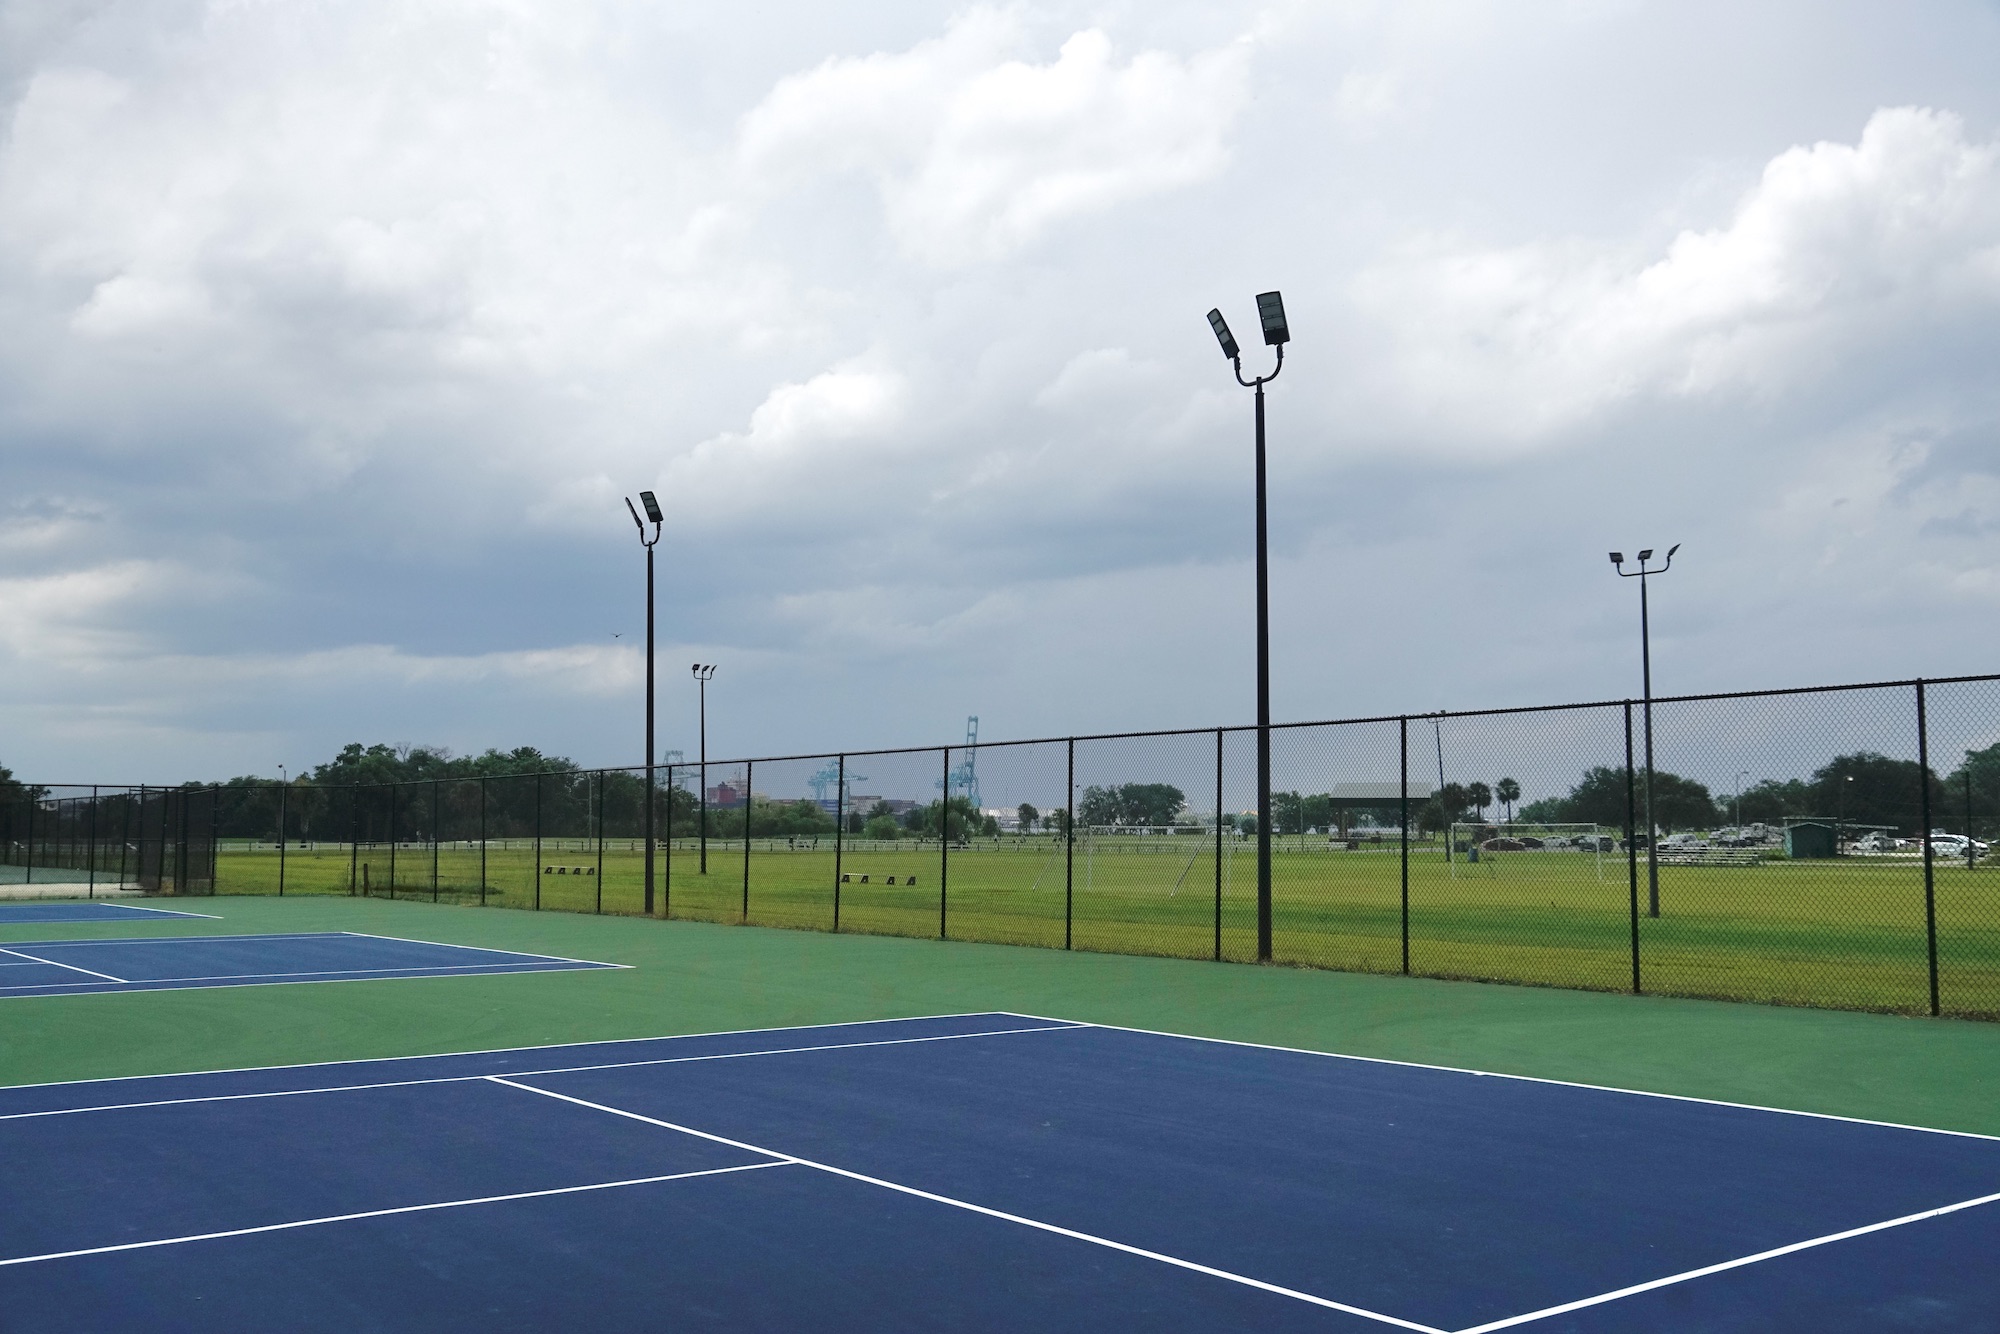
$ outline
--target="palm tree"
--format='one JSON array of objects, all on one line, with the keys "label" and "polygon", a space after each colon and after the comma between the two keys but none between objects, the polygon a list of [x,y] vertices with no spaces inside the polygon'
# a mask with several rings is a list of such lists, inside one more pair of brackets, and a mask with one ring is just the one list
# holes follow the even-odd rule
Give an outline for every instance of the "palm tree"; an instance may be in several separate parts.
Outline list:
[{"label": "palm tree", "polygon": [[1467,800],[1478,809],[1480,820],[1484,822],[1486,809],[1493,799],[1492,790],[1484,783],[1475,782],[1467,787]]},{"label": "palm tree", "polygon": [[1516,780],[1510,777],[1502,777],[1495,786],[1495,795],[1507,808],[1507,823],[1512,824],[1512,804],[1517,801],[1521,794],[1520,786]]}]

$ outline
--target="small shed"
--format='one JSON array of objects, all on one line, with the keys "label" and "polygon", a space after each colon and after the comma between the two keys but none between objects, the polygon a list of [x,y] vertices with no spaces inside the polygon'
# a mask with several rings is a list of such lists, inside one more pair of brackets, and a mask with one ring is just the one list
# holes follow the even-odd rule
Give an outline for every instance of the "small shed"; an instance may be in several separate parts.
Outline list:
[{"label": "small shed", "polygon": [[1784,830],[1783,841],[1785,855],[1792,859],[1830,859],[1836,856],[1837,825],[1833,822],[1809,821],[1787,823]]}]

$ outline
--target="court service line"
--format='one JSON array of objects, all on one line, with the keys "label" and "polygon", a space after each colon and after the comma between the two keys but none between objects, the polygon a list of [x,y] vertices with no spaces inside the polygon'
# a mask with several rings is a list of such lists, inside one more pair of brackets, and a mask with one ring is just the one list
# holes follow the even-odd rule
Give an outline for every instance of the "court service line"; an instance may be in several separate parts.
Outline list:
[{"label": "court service line", "polygon": [[2000,1192],[1995,1193],[1794,1243],[1531,1312],[1460,1330],[1455,1334],[1485,1334],[1582,1309],[1818,1247],[1978,1207],[2000,1201]]},{"label": "court service line", "polygon": [[602,967],[630,969],[633,965],[603,963],[598,961],[571,958],[566,956],[552,956],[484,947],[465,945],[452,942],[431,941],[370,933],[344,931],[335,934],[362,938],[454,948],[490,953],[509,953],[532,959],[551,960],[570,963],[584,963]]},{"label": "court service line", "polygon": [[487,1081],[747,1151],[771,1156],[781,1161],[1101,1247],[1422,1334],[1448,1334],[1442,1330],[1141,1247],[932,1192],[610,1106],[518,1082],[505,1076],[489,1075]]},{"label": "court service line", "polygon": [[[1030,1018],[1008,1012],[981,1011],[844,1021],[817,1025],[795,1025],[607,1039],[379,1057],[344,1058],[326,1061],[162,1072],[0,1085],[0,1092],[79,1086],[87,1084],[192,1078],[227,1074],[260,1073],[350,1065],[439,1060],[628,1044],[681,1042],[692,1039],[746,1036],[767,1033],[809,1032],[833,1028],[852,1028],[894,1024],[910,1024],[963,1019]],[[1065,1028],[1088,1027],[1082,1020],[1036,1020]],[[205,939],[234,939],[240,937],[209,937]]]},{"label": "court service line", "polygon": [[120,984],[129,984],[127,980],[78,966],[59,962],[55,960],[43,959],[17,950],[0,948],[0,954],[7,954],[23,960],[54,966],[85,974],[89,976]]},{"label": "court service line", "polygon": [[1999,1135],[1758,1104],[1561,1079],[1397,1059],[1293,1047],[1276,1044],[1150,1029],[1135,1026],[1062,1019],[1020,1012],[1001,1012],[1009,1017],[1206,1043],[1317,1057],[1322,1059],[1399,1067],[1720,1107],[2000,1143]]},{"label": "court service line", "polygon": [[[938,1042],[972,1038],[1065,1031],[1086,1025],[1042,1026],[782,1048],[658,1058],[557,1067],[511,1072],[514,1078],[519,1078],[710,1061]],[[294,1089],[183,1097],[0,1114],[0,1122],[99,1112],[131,1110],[217,1102],[226,1102],[460,1083],[473,1083],[495,1077],[488,1073],[480,1073]]]},{"label": "court service line", "polygon": [[631,1179],[387,1208],[233,1229],[0,1259],[0,1267],[21,1265],[292,1230],[342,1222],[588,1192],[743,1172],[787,1165],[779,1160]]}]

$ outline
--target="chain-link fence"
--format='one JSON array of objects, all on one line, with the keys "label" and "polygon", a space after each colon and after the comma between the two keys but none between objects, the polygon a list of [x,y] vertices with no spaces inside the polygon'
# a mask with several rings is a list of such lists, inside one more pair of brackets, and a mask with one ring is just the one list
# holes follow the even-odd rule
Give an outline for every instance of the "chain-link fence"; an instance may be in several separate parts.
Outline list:
[{"label": "chain-link fence", "polygon": [[[1915,1013],[2000,1018],[2000,865],[1986,845],[2000,836],[2000,676],[1288,725],[1271,730],[1271,827],[1261,831],[1255,730],[1217,729],[662,766],[651,788],[655,913],[673,918],[1031,945]],[[252,784],[166,788],[15,787],[0,793],[0,893],[349,894],[578,912],[645,913],[649,790],[642,770],[561,771],[374,785]]]}]

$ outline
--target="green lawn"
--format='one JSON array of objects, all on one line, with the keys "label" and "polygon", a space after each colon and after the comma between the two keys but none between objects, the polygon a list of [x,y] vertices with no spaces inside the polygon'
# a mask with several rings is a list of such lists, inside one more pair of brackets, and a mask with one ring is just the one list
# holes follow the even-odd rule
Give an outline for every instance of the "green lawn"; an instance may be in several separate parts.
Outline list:
[{"label": "green lawn", "polygon": [[[941,858],[936,846],[855,844],[844,849],[838,885],[830,839],[811,847],[759,839],[751,849],[711,839],[705,876],[691,840],[662,853],[657,873],[661,901],[675,918],[828,930],[848,932],[937,937],[954,939],[1062,947],[1067,927],[1074,949],[1208,959],[1217,948],[1217,861],[1211,841],[1175,838],[1077,850],[1070,864],[1056,840],[979,842]],[[1753,866],[1662,866],[1660,918],[1646,916],[1641,864],[1641,989],[1653,993],[1923,1014],[1929,1010],[1929,969],[1921,870],[1914,861],[1768,862]],[[1622,856],[1533,851],[1449,864],[1434,846],[1412,856],[1409,881],[1410,967],[1413,974],[1604,990],[1631,988],[1631,894]],[[1351,851],[1287,845],[1274,855],[1274,957],[1280,962],[1353,971],[1401,971],[1401,860],[1392,848]],[[478,902],[483,871],[486,904],[629,915],[643,910],[643,855],[629,839],[608,843],[601,857],[590,839],[546,839],[537,863],[533,842],[441,846],[435,853],[435,889],[440,900]],[[1957,1016],[2000,1018],[2000,867],[1939,863],[1935,875],[1942,1011]],[[430,847],[289,850],[284,874],[287,894],[343,894],[364,880],[372,895],[431,897],[434,881]],[[1222,854],[1221,949],[1225,960],[1255,957],[1254,852],[1238,843]],[[223,893],[276,893],[279,857],[271,850],[230,850],[218,860]]]},{"label": "green lawn", "polygon": [[0,926],[0,939],[348,929],[633,964],[631,970],[396,980],[12,999],[0,1003],[0,1080],[13,1083],[394,1055],[998,1009],[1747,1102],[2000,1134],[2000,1025],[1369,975],[933,941],[349,898],[220,897],[188,902],[222,920]]}]

